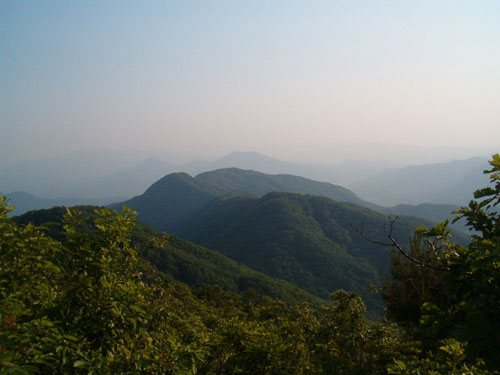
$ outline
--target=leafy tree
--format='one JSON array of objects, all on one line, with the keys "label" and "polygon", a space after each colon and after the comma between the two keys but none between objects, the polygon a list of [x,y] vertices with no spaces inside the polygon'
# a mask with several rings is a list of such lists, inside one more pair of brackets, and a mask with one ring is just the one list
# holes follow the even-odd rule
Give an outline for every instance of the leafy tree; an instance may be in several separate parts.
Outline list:
[{"label": "leafy tree", "polygon": [[490,181],[494,186],[477,190],[474,194],[475,200],[470,201],[469,206],[456,211],[460,216],[456,219],[465,218],[468,225],[476,231],[467,247],[449,243],[447,251],[448,270],[445,274],[444,290],[451,302],[442,307],[432,301],[425,303],[422,324],[431,334],[438,336],[453,337],[465,344],[465,353],[469,359],[483,358],[493,366],[500,367],[500,306],[500,214],[497,207],[500,203],[500,154],[495,154],[490,162],[491,169],[484,172],[490,174]]},{"label": "leafy tree", "polygon": [[[431,373],[455,373],[459,368],[446,365],[457,361],[444,358],[442,352],[453,353],[464,360],[464,373],[469,373],[470,364],[477,364],[484,360],[487,367],[491,369],[500,367],[500,278],[500,217],[499,213],[500,193],[500,156],[496,153],[490,162],[491,169],[484,171],[489,174],[492,186],[477,190],[468,206],[456,211],[458,215],[454,221],[465,218],[468,226],[475,231],[468,246],[464,246],[450,242],[450,234],[446,228],[446,222],[428,230],[421,229],[416,232],[410,250],[407,254],[395,242],[397,250],[393,253],[392,268],[394,280],[385,282],[382,291],[382,295],[387,304],[389,317],[410,327],[423,344],[424,354],[431,349],[433,354],[420,364],[416,371],[425,368]],[[413,372],[400,366],[401,373],[421,373]],[[439,347],[440,340],[445,340],[446,345]]]},{"label": "leafy tree", "polygon": [[408,253],[403,253],[401,248],[393,247],[391,259],[391,278],[384,278],[379,291],[385,303],[386,309],[386,317],[401,324],[411,331],[415,329],[420,323],[422,306],[424,302],[432,302],[438,305],[449,303],[443,287],[445,275],[448,265],[448,259],[446,255],[449,245],[448,241],[451,235],[446,229],[447,221],[429,230],[422,228],[417,229],[410,242],[410,247]]},{"label": "leafy tree", "polygon": [[[175,331],[165,309],[169,299],[168,286],[153,282],[154,274],[148,265],[140,260],[135,249],[130,246],[130,233],[136,214],[126,209],[124,215],[104,209],[98,210],[93,231],[82,230],[83,218],[69,211],[65,218],[66,241],[64,245],[44,235],[40,228],[32,225],[18,226],[6,217],[10,209],[5,204],[5,198],[0,198],[0,343],[0,374],[100,374],[121,373],[168,374],[177,369],[182,373],[194,373],[198,362],[203,358],[203,352],[198,346],[199,341],[171,333]],[[190,330],[183,330],[184,335]]]}]

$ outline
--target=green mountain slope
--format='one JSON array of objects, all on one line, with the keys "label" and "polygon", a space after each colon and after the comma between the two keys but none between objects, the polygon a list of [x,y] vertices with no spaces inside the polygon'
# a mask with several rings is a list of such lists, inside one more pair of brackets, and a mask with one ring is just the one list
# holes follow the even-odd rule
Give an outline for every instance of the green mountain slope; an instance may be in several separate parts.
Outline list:
[{"label": "green mountain slope", "polygon": [[199,182],[189,175],[185,173],[174,173],[166,176],[156,182],[152,185],[141,195],[135,197],[123,203],[111,205],[111,208],[118,209],[124,204],[131,208],[137,210],[139,214],[138,219],[151,225],[157,229],[166,231],[172,233],[176,233],[181,226],[183,221],[188,219],[198,211],[202,207],[216,197],[224,193],[219,189],[202,182]]},{"label": "green mountain slope", "polygon": [[[336,202],[327,198],[287,193],[271,193],[259,199],[238,197],[225,200],[220,199],[212,202],[188,221],[180,232],[182,236],[210,248],[216,248],[229,257],[252,268],[272,276],[286,280],[316,295],[325,298],[334,290],[342,288],[359,292],[371,308],[380,306],[379,299],[370,292],[370,285],[379,283],[381,273],[387,273],[389,268],[389,249],[374,245],[360,236],[353,228],[363,228],[367,235],[376,240],[386,241],[384,226],[388,221],[386,216],[353,204]],[[393,235],[403,243],[407,242],[414,229],[421,225],[429,225],[429,222],[415,218],[400,218],[395,226]]]},{"label": "green mountain slope", "polygon": [[[253,270],[228,258],[219,252],[205,248],[175,236],[168,236],[161,246],[153,249],[149,244],[152,238],[160,236],[159,232],[145,224],[137,222],[132,234],[133,242],[139,249],[140,254],[154,265],[160,271],[184,283],[195,286],[206,284],[218,285],[231,292],[242,292],[248,289],[252,288],[261,293],[291,303],[295,303],[307,301],[317,305],[326,302],[286,281],[273,278],[262,273]],[[59,240],[63,240],[62,218],[66,211],[65,207],[53,207],[55,208],[32,211],[11,219],[19,224],[33,223],[37,226],[49,222],[53,223],[46,230],[48,235]],[[80,212],[86,219],[82,231],[93,231],[90,222],[98,216],[93,211],[98,207],[88,206],[72,207],[72,211]]]},{"label": "green mountain slope", "polygon": [[374,205],[363,201],[350,191],[340,186],[290,175],[270,175],[258,172],[233,168],[227,168],[199,174],[194,178],[185,173],[174,173],[166,176],[156,182],[142,194],[122,203],[111,205],[112,208],[118,209],[124,204],[138,211],[140,220],[148,223],[157,229],[177,234],[184,226],[184,222],[194,216],[207,204],[217,197],[229,197],[237,195],[262,196],[273,191],[299,193],[325,196],[335,200],[354,203],[372,208],[378,208]]},{"label": "green mountain slope", "polygon": [[[375,239],[385,240],[384,225],[388,223],[388,211],[382,214],[350,203],[339,203],[327,198],[286,193],[271,193],[260,199],[253,197],[234,197],[237,193],[260,195],[273,190],[292,190],[314,194],[325,194],[333,197],[362,201],[347,190],[333,185],[286,175],[271,176],[261,173],[230,168],[201,174],[194,178],[186,174],[171,174],[152,185],[144,194],[124,203],[139,211],[139,218],[157,229],[176,234],[207,247],[219,250],[230,258],[271,276],[289,281],[315,295],[325,299],[334,289],[358,290],[372,308],[381,305],[369,290],[370,284],[377,284],[380,280],[380,274],[387,272],[389,265],[389,251],[367,241],[354,231],[353,227],[360,227],[364,224],[369,236]],[[422,219],[405,217],[398,220],[394,237],[405,243],[419,225],[432,226],[430,222]]]},{"label": "green mountain slope", "polygon": [[301,177],[287,174],[272,175],[258,172],[251,170],[245,170],[234,168],[226,168],[203,173],[196,176],[195,180],[205,182],[220,189],[227,192],[236,191],[245,191],[260,196],[264,195],[271,192],[288,192],[324,196],[334,200],[354,203],[362,205],[364,202],[349,190],[338,185],[334,185],[329,183],[316,181]]}]

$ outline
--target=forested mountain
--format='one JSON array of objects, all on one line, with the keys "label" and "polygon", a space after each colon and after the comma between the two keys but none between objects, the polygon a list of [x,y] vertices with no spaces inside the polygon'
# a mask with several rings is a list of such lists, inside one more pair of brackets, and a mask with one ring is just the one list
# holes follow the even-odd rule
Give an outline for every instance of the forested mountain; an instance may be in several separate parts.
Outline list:
[{"label": "forested mountain", "polygon": [[[182,236],[210,248],[215,248],[231,258],[269,275],[287,280],[316,295],[326,298],[332,290],[341,288],[359,292],[367,302],[370,308],[381,307],[378,299],[369,289],[370,285],[379,283],[381,274],[389,272],[390,251],[373,244],[354,231],[363,228],[372,240],[388,241],[383,227],[389,223],[386,216],[349,203],[335,202],[328,198],[288,193],[270,193],[261,198],[238,198],[214,200],[186,221],[178,233]],[[431,225],[427,221],[414,218],[400,218],[394,228],[394,237],[406,244],[412,232],[420,225]]]},{"label": "forested mountain", "polygon": [[[249,195],[262,196],[270,192],[288,192],[322,196],[338,201],[343,201],[357,204],[386,214],[412,216],[420,217],[433,222],[443,221],[454,216],[450,213],[459,206],[445,205],[403,205],[392,207],[379,206],[363,200],[349,190],[337,185],[316,181],[293,175],[272,175],[250,170],[245,170],[234,168],[227,168],[201,173],[194,178],[184,173],[172,174],[161,179],[152,185],[152,189],[123,203],[139,211],[139,217],[146,222],[152,223],[163,230],[174,231],[179,227],[178,223],[217,196],[226,195]],[[463,231],[463,224],[458,223],[454,228]],[[111,206],[118,209],[122,203]],[[182,202],[188,202],[187,206]]]},{"label": "forested mountain", "polygon": [[[185,173],[175,173],[166,176],[156,182],[152,185],[141,195],[133,198],[123,203],[139,212],[139,220],[148,223],[157,229],[166,231],[172,233],[177,233],[183,222],[192,216],[202,207],[208,203],[217,196],[223,194],[224,191],[197,180]],[[111,206],[113,208],[121,208],[122,202]]]},{"label": "forested mountain", "polygon": [[[137,221],[132,231],[132,244],[136,246],[143,257],[151,262],[160,271],[177,280],[193,286],[200,286],[204,284],[218,285],[228,291],[241,293],[251,288],[261,293],[291,303],[310,302],[316,305],[326,302],[286,281],[273,278],[229,259],[220,252],[208,249],[173,235],[162,235],[148,225]],[[48,223],[52,223],[44,230],[51,237],[64,242],[63,216],[68,211],[63,207],[53,207],[55,208],[31,211],[11,219],[15,222],[24,226],[30,223],[38,226]],[[72,214],[83,216],[84,224],[81,231],[92,231],[92,223],[97,217],[95,210],[100,207],[86,206],[76,206],[71,208]],[[152,238],[161,238],[156,246],[152,246],[151,242]]]},{"label": "forested mountain", "polygon": [[213,199],[222,196],[247,195],[262,196],[270,192],[276,191],[300,193],[325,196],[338,201],[344,201],[376,208],[378,206],[363,201],[350,191],[340,186],[328,183],[315,181],[292,175],[271,175],[249,170],[244,170],[233,168],[229,168],[202,173],[193,178],[185,173],[176,173],[168,175],[156,182],[141,195],[124,202],[110,205],[114,208],[120,208],[123,203],[138,211],[140,219],[162,230],[174,232],[184,224],[181,223]]},{"label": "forested mountain", "polygon": [[[326,198],[286,193],[271,193],[259,199],[249,197],[215,198],[221,191],[197,185],[196,181],[186,174],[172,174],[148,189],[149,193],[160,200],[164,193],[179,205],[166,204],[162,211],[155,211],[161,206],[149,205],[152,215],[148,218],[157,219],[174,232],[206,247],[220,251],[213,251],[173,235],[169,236],[160,249],[154,252],[148,252],[147,242],[160,233],[147,225],[138,222],[133,232],[133,241],[139,245],[141,253],[162,271],[178,280],[195,286],[205,283],[220,285],[230,291],[241,292],[251,287],[262,293],[290,302],[307,301],[318,303],[319,298],[326,299],[332,290],[340,288],[359,292],[368,304],[371,312],[380,311],[381,300],[369,290],[369,286],[380,283],[380,273],[387,273],[389,265],[389,251],[367,241],[355,232],[353,228],[363,228],[373,240],[385,241],[384,225],[388,222],[386,216],[352,204],[336,202]],[[62,207],[31,211],[12,219],[20,224],[32,223],[39,225],[49,222],[60,223],[66,210]],[[400,218],[395,227],[394,236],[406,244],[411,232],[419,225],[431,224],[418,219]],[[93,211],[96,207],[78,206],[71,209],[82,213],[89,218],[95,218]],[[53,238],[62,239],[62,228],[60,224],[49,228],[49,233]],[[198,202],[202,208],[187,207],[180,202]],[[161,212],[171,213],[168,222],[162,220]]]},{"label": "forested mountain", "polygon": [[199,174],[194,178],[198,181],[202,181],[218,188],[222,191],[229,192],[247,192],[258,196],[262,196],[270,192],[288,192],[324,196],[337,201],[349,202],[362,205],[366,204],[352,192],[338,185],[334,185],[330,183],[316,181],[297,176],[284,174],[272,175],[259,172],[252,170],[245,170],[234,168],[225,168]]},{"label": "forested mountain", "polygon": [[[379,283],[381,272],[387,272],[389,264],[389,251],[385,252],[361,237],[353,228],[361,228],[364,224],[371,235],[380,240],[386,237],[383,230],[388,221],[386,216],[355,205],[339,203],[327,198],[283,193],[271,193],[259,199],[250,197],[248,190],[258,196],[267,191],[288,187],[296,191],[328,194],[357,201],[356,196],[342,188],[293,176],[272,176],[250,171],[227,169],[202,174],[194,178],[186,174],[172,174],[156,182],[142,195],[124,203],[139,212],[138,218],[158,229],[190,239],[207,247],[216,249],[233,259],[272,276],[287,280],[320,297],[326,298],[332,290],[339,288],[359,291],[369,302],[370,308],[381,305],[369,290],[369,285]],[[423,220],[403,218],[397,222],[398,238],[406,242],[416,226],[431,224]],[[243,191],[247,197],[238,196],[230,199],[231,195],[239,195]]]},{"label": "forested mountain", "polygon": [[394,169],[385,169],[371,177],[352,183],[348,187],[362,198],[374,203],[385,206],[390,206],[400,204],[412,204],[431,203],[461,205],[465,205],[473,198],[471,192],[478,188],[487,184],[489,180],[481,172],[488,167],[486,159],[477,157],[464,160],[458,160],[448,163],[430,164]]}]

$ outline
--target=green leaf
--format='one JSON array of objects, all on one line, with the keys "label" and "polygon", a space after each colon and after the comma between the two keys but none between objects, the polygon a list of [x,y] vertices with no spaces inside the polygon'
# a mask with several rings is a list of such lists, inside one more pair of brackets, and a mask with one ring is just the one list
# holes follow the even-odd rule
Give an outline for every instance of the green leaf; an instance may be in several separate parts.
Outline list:
[{"label": "green leaf", "polygon": [[76,368],[83,367],[87,365],[87,362],[83,360],[78,360],[74,362],[74,367]]}]

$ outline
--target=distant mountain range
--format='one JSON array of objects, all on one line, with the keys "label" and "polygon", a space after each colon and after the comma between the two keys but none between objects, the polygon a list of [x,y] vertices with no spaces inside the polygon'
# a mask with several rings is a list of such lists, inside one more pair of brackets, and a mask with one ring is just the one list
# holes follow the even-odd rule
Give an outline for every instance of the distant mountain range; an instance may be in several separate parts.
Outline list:
[{"label": "distant mountain range", "polygon": [[[15,215],[28,210],[59,205],[92,204],[108,204],[139,195],[156,181],[173,172],[200,173],[195,177],[200,182],[207,182],[217,193],[234,194],[239,192],[259,196],[272,191],[283,191],[326,196],[335,200],[351,202],[388,214],[418,216],[434,221],[452,218],[452,211],[465,204],[472,198],[472,192],[478,187],[487,185],[487,179],[481,172],[487,166],[486,159],[476,158],[445,163],[380,170],[388,163],[354,161],[335,166],[310,166],[283,161],[253,152],[234,152],[212,162],[201,161],[178,165],[146,157],[145,153],[133,153],[98,150],[68,154],[60,158],[20,163],[0,171],[0,192],[14,192],[7,195],[16,207]],[[303,176],[323,176],[316,179],[324,181],[342,179],[351,181],[355,177],[362,179],[349,185],[356,194],[342,187],[298,177]],[[234,173],[234,167],[252,169],[245,172]],[[281,173],[280,177],[267,175],[256,171],[266,171],[270,173]],[[223,167],[223,172],[211,173],[205,171]],[[459,223],[454,227],[463,231],[464,226]]]},{"label": "distant mountain range", "polygon": [[87,204],[97,205],[101,206],[109,204],[116,201],[118,197],[89,198],[85,199],[77,198],[71,198],[49,199],[43,198],[24,192],[14,192],[5,195],[9,204],[16,208],[10,214],[9,216],[13,216],[20,215],[32,210],[45,209],[58,206],[71,206]]},{"label": "distant mountain range", "polygon": [[78,199],[90,203],[98,199],[116,201],[125,199],[142,192],[155,181],[163,176],[176,170],[174,166],[166,162],[147,158],[141,153],[131,153],[102,150],[80,152],[49,159],[33,161],[25,161],[0,170],[0,192],[7,193],[19,191],[27,192],[35,196],[59,200]]},{"label": "distant mountain range", "polygon": [[150,185],[165,175],[175,172],[185,172],[192,175],[216,169],[232,167],[248,169],[275,174],[291,174],[339,184],[351,182],[360,177],[366,177],[383,168],[392,165],[387,162],[366,162],[354,161],[332,166],[314,166],[283,161],[253,152],[234,152],[214,161],[198,161],[179,165],[151,158],[144,153],[101,150],[75,152],[56,158],[20,162],[0,170],[0,192],[7,193],[22,191],[33,195],[51,199],[72,198],[88,199],[116,197],[116,201],[143,193]]},{"label": "distant mountain range", "polygon": [[352,182],[360,178],[371,176],[378,171],[384,168],[399,165],[396,163],[378,160],[361,161],[357,160],[345,161],[339,164],[325,165],[317,165],[284,161],[254,152],[243,152],[237,151],[211,162],[206,162],[200,161],[182,166],[182,171],[195,175],[203,172],[234,167],[235,168],[253,170],[269,174],[288,174],[305,177],[311,179],[344,185]]},{"label": "distant mountain range", "polygon": [[65,198],[100,198],[114,195],[124,197],[121,194],[99,189],[95,190],[89,189],[93,180],[124,170],[139,163],[146,158],[143,152],[126,152],[103,150],[92,150],[90,151],[80,151],[56,157],[46,159],[23,161],[0,170],[0,192],[7,193],[22,191],[38,196],[54,199]]},{"label": "distant mountain range", "polygon": [[[349,190],[337,185],[307,179],[302,177],[290,175],[271,175],[249,170],[242,170],[235,168],[227,168],[219,170],[201,173],[194,178],[185,173],[177,173],[168,175],[162,178],[150,187],[146,196],[153,194],[159,189],[159,194],[164,194],[166,188],[171,195],[182,190],[182,197],[168,199],[169,204],[162,209],[172,214],[172,226],[179,222],[179,218],[188,217],[198,208],[218,196],[244,195],[261,196],[273,191],[298,193],[328,197],[334,200],[354,203],[387,214],[413,216],[420,217],[435,222],[454,218],[452,211],[458,209],[457,205],[428,204],[414,205],[398,205],[390,208],[373,204],[363,200]],[[13,214],[18,215],[33,209],[46,208],[63,205],[69,206],[87,204],[108,205],[120,197],[89,198],[85,199],[74,198],[46,199],[22,192],[15,192],[7,195],[11,203],[16,208]],[[146,199],[152,203],[150,209],[143,207],[143,215],[158,215],[158,204],[156,199]],[[144,201],[144,196],[137,196],[128,203],[134,206],[139,201]],[[459,222],[452,226],[458,230],[465,230],[463,223]],[[169,215],[161,213],[161,221],[169,221]],[[176,204],[181,202],[189,196],[189,204]],[[126,177],[121,180],[116,178],[126,185]],[[154,160],[148,160],[147,163],[155,164]],[[183,216],[177,210],[184,211]],[[163,168],[160,162],[159,169]],[[163,186],[160,190],[157,186]]]},{"label": "distant mountain range", "polygon": [[383,206],[392,206],[398,204],[410,204],[433,203],[457,205],[466,205],[473,197],[474,190],[488,185],[490,179],[481,172],[489,167],[487,159],[477,157],[464,160],[458,160],[447,163],[432,164],[391,169],[385,169],[368,178],[349,184],[350,189],[364,199]]}]

